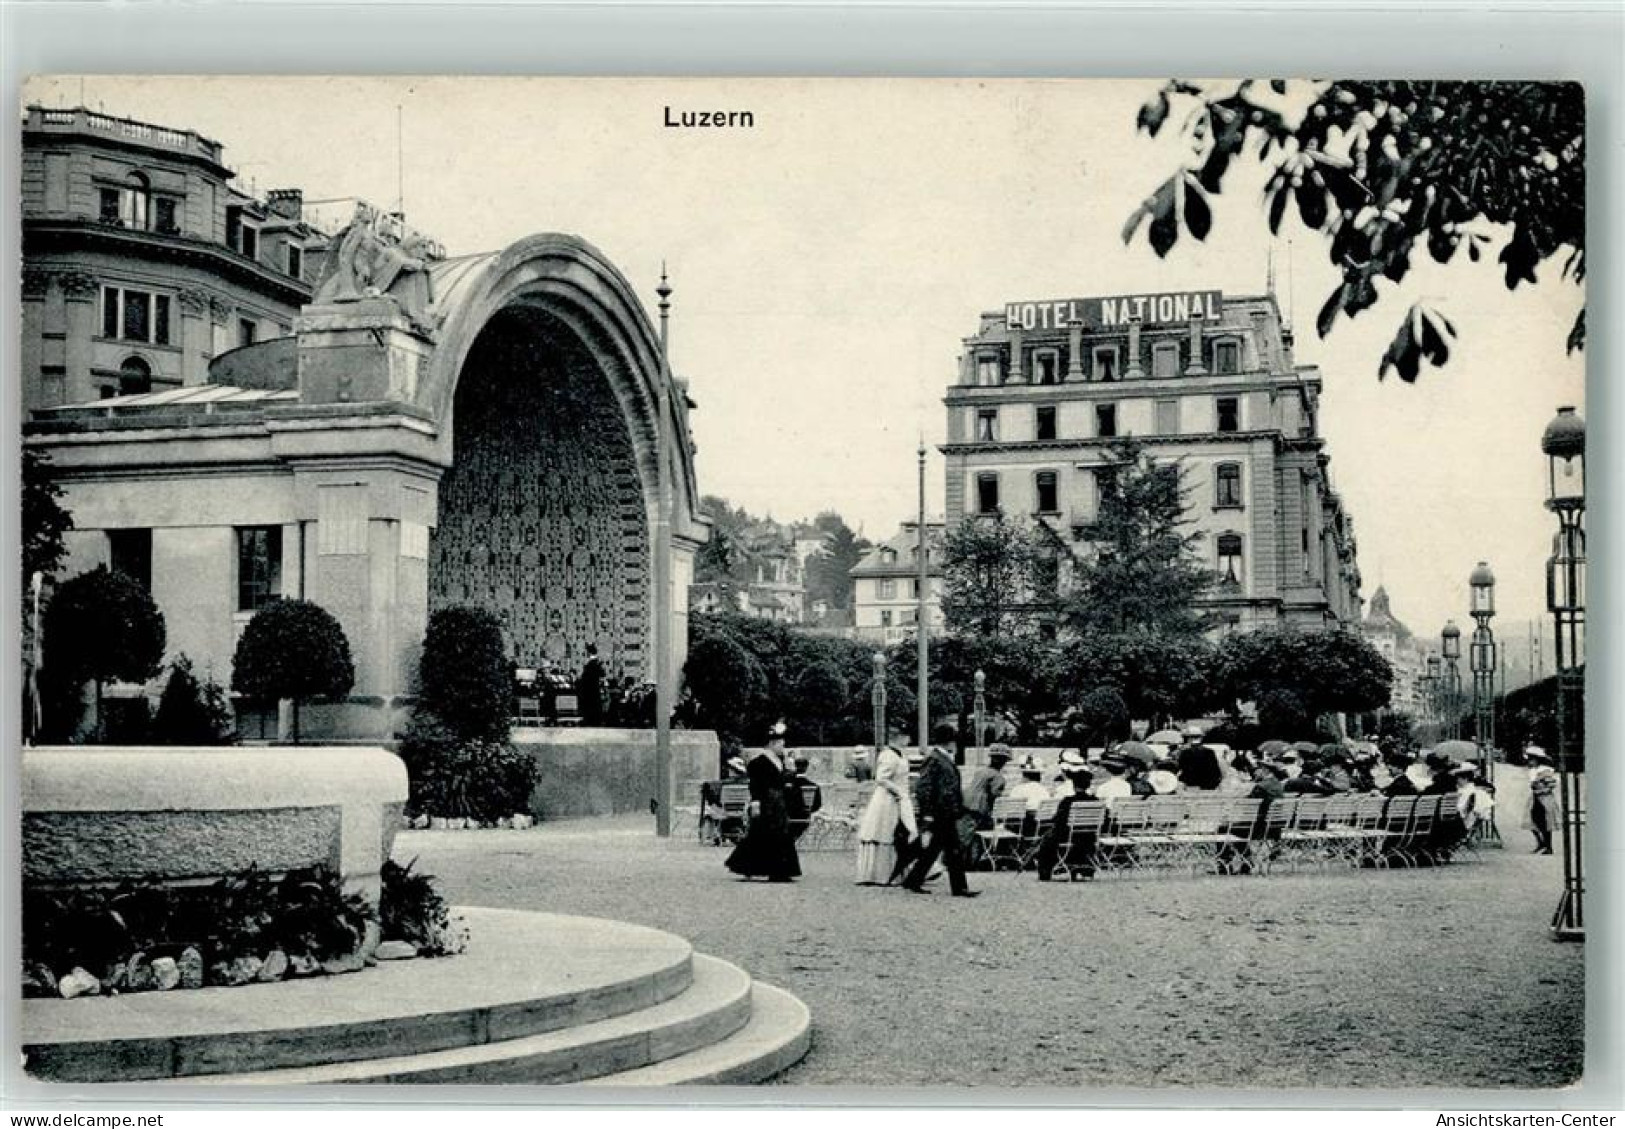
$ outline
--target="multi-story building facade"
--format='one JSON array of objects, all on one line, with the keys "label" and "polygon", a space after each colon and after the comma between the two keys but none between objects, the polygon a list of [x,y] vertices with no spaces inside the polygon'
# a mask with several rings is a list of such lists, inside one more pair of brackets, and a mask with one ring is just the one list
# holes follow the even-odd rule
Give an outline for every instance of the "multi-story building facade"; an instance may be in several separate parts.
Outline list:
[{"label": "multi-story building facade", "polygon": [[308,302],[325,239],[304,222],[301,191],[280,189],[260,201],[235,189],[220,144],[187,130],[117,118],[83,109],[50,109],[29,107],[22,125],[23,278],[21,383],[23,411],[206,383],[212,359],[240,346],[291,333],[297,310]]},{"label": "multi-story building facade", "polygon": [[1394,675],[1390,693],[1390,708],[1422,721],[1431,715],[1432,704],[1425,700],[1422,679],[1425,669],[1425,650],[1408,627],[1393,614],[1389,596],[1384,587],[1379,586],[1370,601],[1369,610],[1361,624],[1361,634],[1389,662]]},{"label": "multi-story building facade", "polygon": [[[919,618],[919,522],[903,522],[897,535],[871,548],[850,572],[854,583],[853,602],[854,622],[852,634],[859,639],[889,644],[915,634]],[[944,524],[926,522],[926,567],[925,626],[928,634],[938,634],[942,631],[943,551]]]},{"label": "multi-story building facade", "polygon": [[1322,378],[1317,367],[1295,363],[1292,337],[1273,296],[1233,297],[1210,291],[1020,302],[983,315],[977,332],[965,340],[958,380],[947,392],[946,509],[950,525],[969,515],[1003,514],[1032,520],[1053,532],[1064,583],[1066,559],[1091,552],[1085,534],[1112,476],[1110,447],[1130,435],[1158,462],[1179,460],[1184,468],[1188,517],[1218,582],[1207,602],[1227,630],[1285,622],[1311,627],[1359,623],[1360,581],[1352,522],[1332,486],[1317,417]]}]

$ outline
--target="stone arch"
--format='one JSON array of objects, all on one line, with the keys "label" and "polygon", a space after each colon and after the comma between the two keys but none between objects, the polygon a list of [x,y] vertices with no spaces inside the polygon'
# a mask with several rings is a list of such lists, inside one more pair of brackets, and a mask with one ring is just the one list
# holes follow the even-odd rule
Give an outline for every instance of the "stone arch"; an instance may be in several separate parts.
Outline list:
[{"label": "stone arch", "polygon": [[[500,253],[438,262],[432,273],[434,300],[441,319],[440,338],[420,375],[413,402],[436,421],[438,458],[445,467],[430,565],[430,606],[463,601],[487,605],[503,619],[515,657],[523,666],[550,660],[570,669],[580,665],[588,642],[597,645],[612,672],[647,678],[652,660],[653,534],[656,517],[656,403],[661,364],[658,338],[626,280],[594,247],[572,236],[542,235],[525,239]],[[679,535],[693,527],[698,498],[681,406],[674,404],[673,525]]]}]

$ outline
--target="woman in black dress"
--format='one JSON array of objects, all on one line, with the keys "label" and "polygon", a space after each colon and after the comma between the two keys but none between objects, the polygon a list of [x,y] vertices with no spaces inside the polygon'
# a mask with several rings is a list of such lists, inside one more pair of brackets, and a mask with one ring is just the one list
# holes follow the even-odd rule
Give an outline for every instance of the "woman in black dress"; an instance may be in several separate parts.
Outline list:
[{"label": "woman in black dress", "polygon": [[745,878],[762,877],[775,882],[788,882],[801,874],[787,812],[782,765],[771,752],[763,751],[748,762],[746,771],[751,795],[751,815],[745,834],[725,863],[728,869]]}]

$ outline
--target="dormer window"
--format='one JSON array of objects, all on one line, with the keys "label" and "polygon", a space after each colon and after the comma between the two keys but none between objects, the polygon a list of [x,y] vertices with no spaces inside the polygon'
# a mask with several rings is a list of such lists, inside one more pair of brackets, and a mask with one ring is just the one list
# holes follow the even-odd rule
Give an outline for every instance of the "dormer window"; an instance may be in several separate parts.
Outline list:
[{"label": "dormer window", "polygon": [[1035,383],[1042,385],[1053,385],[1059,382],[1060,370],[1060,360],[1058,351],[1052,349],[1048,350],[1039,350],[1034,353]]},{"label": "dormer window", "polygon": [[1166,379],[1176,377],[1180,374],[1180,350],[1179,343],[1175,341],[1157,342],[1152,348],[1152,374],[1155,379]]},{"label": "dormer window", "polygon": [[881,563],[888,565],[894,564],[897,559],[897,553],[895,549],[887,547],[880,550],[880,557]]},{"label": "dormer window", "polygon": [[976,363],[976,382],[978,386],[985,387],[997,386],[1001,381],[1002,367],[1000,360],[997,356],[978,356]]},{"label": "dormer window", "polygon": [[1118,379],[1118,351],[1115,345],[1095,346],[1092,352],[1092,366],[1093,378],[1097,381],[1114,381]]},{"label": "dormer window", "polygon": [[1214,372],[1218,375],[1232,375],[1240,372],[1240,343],[1234,340],[1223,340],[1215,343],[1214,350]]}]

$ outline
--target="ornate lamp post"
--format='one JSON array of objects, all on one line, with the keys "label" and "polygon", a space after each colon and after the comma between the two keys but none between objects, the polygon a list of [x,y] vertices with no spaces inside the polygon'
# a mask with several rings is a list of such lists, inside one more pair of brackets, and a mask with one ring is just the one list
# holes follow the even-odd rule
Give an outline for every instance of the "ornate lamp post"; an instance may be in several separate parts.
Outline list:
[{"label": "ornate lamp post", "polygon": [[1443,696],[1445,709],[1444,736],[1450,739],[1458,739],[1460,735],[1460,672],[1459,668],[1461,631],[1452,620],[1447,622],[1441,632],[1441,649],[1446,666]]},{"label": "ornate lamp post", "polygon": [[871,693],[874,746],[877,755],[884,746],[886,735],[886,712],[887,694],[885,678],[886,660],[884,653],[877,651],[873,656],[873,680]]},{"label": "ornate lamp post", "polygon": [[1559,524],[1547,570],[1547,603],[1554,620],[1556,730],[1564,869],[1564,891],[1553,921],[1553,936],[1559,940],[1584,940],[1583,832],[1586,819],[1584,789],[1584,749],[1571,730],[1577,727],[1583,702],[1585,537],[1584,424],[1573,408],[1564,406],[1544,431],[1541,447],[1547,459],[1548,483],[1547,508],[1557,516]]},{"label": "ornate lamp post", "polygon": [[669,359],[669,317],[671,289],[662,263],[662,276],[656,291],[659,298],[660,336],[660,369],[656,378],[656,434],[657,488],[654,575],[654,622],[656,721],[656,803],[657,837],[671,836],[674,789],[670,726],[673,703],[673,595],[672,480],[670,460],[674,444],[671,423],[671,371]]},{"label": "ornate lamp post", "polygon": [[974,690],[973,703],[974,728],[973,743],[977,749],[984,748],[986,721],[985,684],[985,672],[979,669],[974,672],[973,685]]},{"label": "ornate lamp post", "polygon": [[[1480,774],[1493,789],[1495,770],[1495,680],[1499,656],[1489,622],[1495,614],[1494,599],[1495,577],[1486,562],[1480,561],[1469,577],[1470,612],[1476,624],[1470,648],[1470,666],[1473,678],[1473,696],[1475,715],[1475,730],[1480,752]],[[1491,817],[1478,823],[1478,841],[1499,846],[1501,842],[1492,808]]]},{"label": "ornate lamp post", "polygon": [[1438,655],[1430,652],[1426,657],[1424,667],[1425,672],[1421,677],[1423,692],[1424,709],[1428,719],[1437,724],[1441,723],[1442,713],[1440,706],[1440,675],[1441,661]]}]

